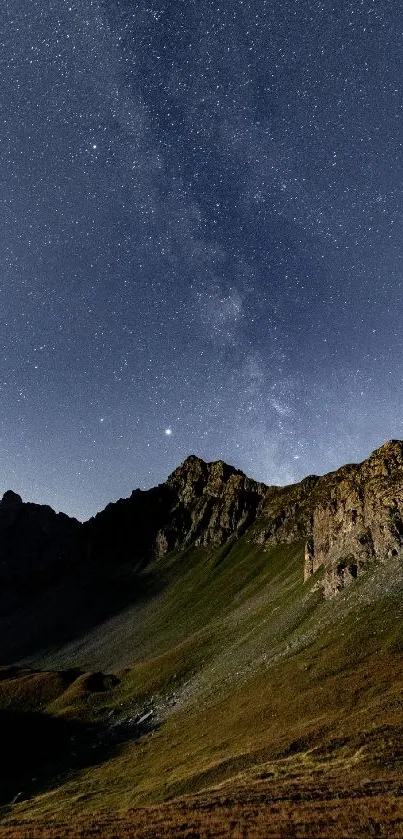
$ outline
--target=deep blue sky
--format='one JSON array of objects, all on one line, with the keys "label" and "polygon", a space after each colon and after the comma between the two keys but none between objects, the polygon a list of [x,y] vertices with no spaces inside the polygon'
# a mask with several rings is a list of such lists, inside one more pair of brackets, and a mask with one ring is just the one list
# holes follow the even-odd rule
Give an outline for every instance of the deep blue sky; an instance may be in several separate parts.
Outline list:
[{"label": "deep blue sky", "polygon": [[118,497],[159,482],[191,452],[209,460],[222,458],[267,483],[285,483],[364,457],[387,438],[403,436],[402,340],[403,188],[403,27],[400,2],[377,0],[292,0],[79,0],[3,0],[0,11],[0,336],[2,362],[0,376],[1,487],[84,518]]}]

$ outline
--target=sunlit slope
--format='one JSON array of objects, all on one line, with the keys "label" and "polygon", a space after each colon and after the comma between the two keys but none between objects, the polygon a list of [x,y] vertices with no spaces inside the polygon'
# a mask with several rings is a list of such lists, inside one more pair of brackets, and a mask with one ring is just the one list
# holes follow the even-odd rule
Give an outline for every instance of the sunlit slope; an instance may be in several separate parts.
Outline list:
[{"label": "sunlit slope", "polygon": [[[101,808],[123,808],[197,792],[209,795],[218,784],[230,789],[240,785],[300,777],[313,783],[326,772],[342,781],[347,771],[355,777],[392,776],[401,771],[402,749],[403,633],[402,629],[403,573],[396,558],[369,572],[332,601],[324,601],[316,579],[302,583],[303,545],[294,544],[263,552],[244,538],[219,550],[195,550],[167,557],[152,570],[160,575],[160,590],[147,603],[128,609],[75,643],[35,663],[47,669],[76,668],[114,672],[119,680],[93,682],[87,677],[71,673],[68,686],[47,672],[40,677],[53,685],[46,696],[37,691],[38,703],[31,702],[29,708],[78,727],[92,726],[96,740],[78,760],[67,753],[56,781],[44,775],[33,784],[28,801],[14,804],[13,815],[47,817]],[[1,707],[23,709],[28,687],[21,689],[20,678],[0,682]],[[148,728],[131,727],[130,721],[151,713]]]}]

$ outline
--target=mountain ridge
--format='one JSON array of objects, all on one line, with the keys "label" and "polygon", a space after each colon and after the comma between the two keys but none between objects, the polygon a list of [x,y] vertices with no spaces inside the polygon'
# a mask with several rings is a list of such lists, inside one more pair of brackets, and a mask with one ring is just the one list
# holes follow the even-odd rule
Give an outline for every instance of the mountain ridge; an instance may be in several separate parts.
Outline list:
[{"label": "mountain ridge", "polygon": [[[47,506],[23,502],[20,496],[11,490],[6,491],[0,504],[0,553],[4,575],[5,555],[12,549],[6,569],[18,566],[22,575],[27,564],[32,570],[40,554],[45,566],[54,564],[59,556],[66,560],[68,550],[88,563],[95,556],[100,557],[113,548],[117,561],[130,558],[141,565],[154,555],[161,557],[173,550],[190,546],[222,545],[231,538],[250,532],[249,539],[266,548],[298,539],[306,539],[304,580],[323,566],[325,570],[324,589],[326,596],[332,596],[363,572],[370,562],[401,553],[403,541],[403,497],[400,485],[403,480],[403,441],[390,439],[359,463],[345,465],[322,476],[310,475],[290,486],[270,486],[250,478],[245,473],[221,460],[207,462],[191,454],[159,485],[148,490],[133,490],[129,497],[112,502],[83,524]],[[32,541],[23,565],[14,557],[16,544],[24,543],[24,539]],[[382,505],[376,503],[377,494],[382,496]],[[65,540],[71,547],[66,550]]]}]

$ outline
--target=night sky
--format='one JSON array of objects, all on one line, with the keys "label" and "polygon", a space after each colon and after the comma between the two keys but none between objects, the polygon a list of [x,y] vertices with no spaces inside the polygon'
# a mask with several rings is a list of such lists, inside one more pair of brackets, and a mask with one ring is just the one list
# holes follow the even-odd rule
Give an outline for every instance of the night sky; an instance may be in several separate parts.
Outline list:
[{"label": "night sky", "polygon": [[403,197],[403,18],[398,0],[220,0],[3,0],[0,11],[0,201],[1,489],[13,488],[25,499],[47,504],[83,519],[135,488],[156,485],[191,452],[208,460],[223,459],[266,483],[287,483],[361,459],[388,438],[403,436],[402,337]]}]

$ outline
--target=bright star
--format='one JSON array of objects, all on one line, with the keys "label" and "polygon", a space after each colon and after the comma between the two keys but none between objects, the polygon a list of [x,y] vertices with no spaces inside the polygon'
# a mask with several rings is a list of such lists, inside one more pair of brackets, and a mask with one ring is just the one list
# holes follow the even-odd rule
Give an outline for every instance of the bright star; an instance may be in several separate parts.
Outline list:
[{"label": "bright star", "polygon": [[172,429],[168,427],[168,428],[165,429],[164,434],[167,436],[171,436],[172,434]]}]

